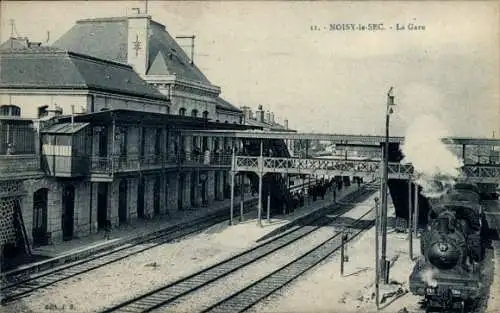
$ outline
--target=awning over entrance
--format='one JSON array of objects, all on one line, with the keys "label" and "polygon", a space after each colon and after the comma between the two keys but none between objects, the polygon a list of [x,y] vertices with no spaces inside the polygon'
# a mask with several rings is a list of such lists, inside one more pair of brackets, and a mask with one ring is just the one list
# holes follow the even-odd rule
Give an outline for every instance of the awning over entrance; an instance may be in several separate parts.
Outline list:
[{"label": "awning over entrance", "polygon": [[85,123],[80,122],[76,123],[62,123],[53,125],[45,129],[41,130],[41,133],[46,134],[73,134],[78,132],[82,130],[89,125],[91,124],[89,123]]}]

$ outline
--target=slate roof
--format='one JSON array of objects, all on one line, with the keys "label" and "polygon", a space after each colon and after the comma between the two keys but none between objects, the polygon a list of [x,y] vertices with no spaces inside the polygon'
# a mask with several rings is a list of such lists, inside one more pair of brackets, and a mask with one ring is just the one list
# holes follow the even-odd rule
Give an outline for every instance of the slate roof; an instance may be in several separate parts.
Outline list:
[{"label": "slate roof", "polygon": [[225,100],[220,97],[217,98],[216,108],[240,113],[243,111],[241,110]]},{"label": "slate roof", "polygon": [[0,44],[0,50],[13,49],[22,49],[27,47],[31,44],[30,43],[27,38],[12,38],[12,37],[5,41],[4,43]]},{"label": "slate roof", "polygon": [[167,101],[167,98],[141,78],[130,66],[98,59],[50,47],[32,48],[8,50],[0,51],[0,88],[31,88],[54,89],[86,89],[97,90]]},{"label": "slate roof", "polygon": [[265,129],[268,129],[277,131],[281,130],[285,130],[284,126],[281,125],[277,123],[270,124],[272,123],[261,122],[255,119],[247,119],[245,122],[246,125],[252,126],[261,127]]},{"label": "slate roof", "polygon": [[127,64],[127,58],[128,23],[126,18],[105,18],[107,19],[84,20],[80,20],[68,31],[51,45],[54,47],[74,52],[93,56],[98,58]]},{"label": "slate roof", "polygon": [[[117,17],[115,18],[103,18],[79,20],[73,27],[55,42],[52,46],[117,62],[127,64],[128,17]],[[210,85],[209,81],[198,68],[195,64],[191,64],[189,58],[183,50],[166,30],[164,25],[158,23],[150,20],[149,29],[149,50],[147,71],[146,75],[168,75],[175,74],[179,77],[185,79],[199,82]]]}]

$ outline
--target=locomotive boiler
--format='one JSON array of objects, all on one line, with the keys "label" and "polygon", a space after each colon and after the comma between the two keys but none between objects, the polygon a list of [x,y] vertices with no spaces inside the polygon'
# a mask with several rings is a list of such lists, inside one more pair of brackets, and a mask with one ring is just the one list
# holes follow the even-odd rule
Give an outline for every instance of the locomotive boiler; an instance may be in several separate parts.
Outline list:
[{"label": "locomotive boiler", "polygon": [[480,296],[481,290],[480,274],[481,264],[485,256],[487,224],[480,202],[481,198],[477,186],[466,184],[456,184],[453,189],[439,199],[431,203],[427,227],[423,232],[421,238],[421,256],[417,262],[410,277],[410,290],[413,294],[425,297],[427,311],[437,308],[464,312],[467,305],[473,303]]}]

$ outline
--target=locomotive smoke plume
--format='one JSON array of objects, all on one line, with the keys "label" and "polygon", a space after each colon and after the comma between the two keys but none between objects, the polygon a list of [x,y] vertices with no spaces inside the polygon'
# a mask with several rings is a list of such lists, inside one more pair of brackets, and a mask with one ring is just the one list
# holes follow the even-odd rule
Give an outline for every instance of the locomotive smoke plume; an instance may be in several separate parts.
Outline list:
[{"label": "locomotive smoke plume", "polygon": [[420,273],[420,277],[425,284],[430,287],[435,287],[437,286],[437,282],[434,278],[435,271],[432,269],[426,269]]},{"label": "locomotive smoke plume", "polygon": [[460,168],[464,163],[448,149],[441,139],[447,137],[448,133],[441,122],[436,117],[429,115],[423,115],[416,118],[407,130],[404,144],[402,150],[404,157],[403,163],[412,163],[417,177],[416,183],[423,188],[422,193],[426,198],[438,198],[452,188],[460,174]]}]

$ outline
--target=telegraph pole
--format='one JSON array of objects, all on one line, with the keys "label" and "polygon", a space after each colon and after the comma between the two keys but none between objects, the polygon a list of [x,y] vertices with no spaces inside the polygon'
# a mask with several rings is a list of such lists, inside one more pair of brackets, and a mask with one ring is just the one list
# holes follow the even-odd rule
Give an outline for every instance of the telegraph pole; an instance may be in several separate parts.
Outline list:
[{"label": "telegraph pole", "polygon": [[392,106],[394,106],[394,96],[392,95],[393,87],[391,87],[387,94],[386,114],[385,133],[385,140],[383,158],[384,164],[383,168],[382,191],[381,226],[382,237],[381,240],[381,261],[383,277],[387,280],[387,273],[388,269],[386,264],[387,236],[387,222],[388,200],[387,196],[388,190],[388,180],[389,138],[389,132],[390,116],[393,111]]},{"label": "telegraph pole", "polygon": [[375,203],[375,210],[376,214],[375,225],[375,289],[376,303],[377,311],[379,308],[379,292],[380,270],[379,247],[379,240],[380,218],[380,211],[379,200],[380,199],[376,198],[374,199]]}]

